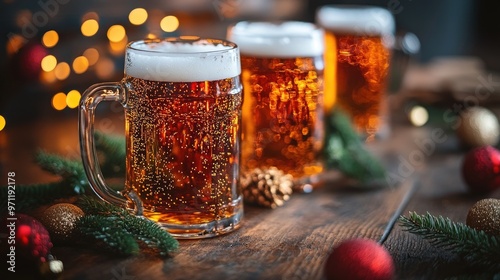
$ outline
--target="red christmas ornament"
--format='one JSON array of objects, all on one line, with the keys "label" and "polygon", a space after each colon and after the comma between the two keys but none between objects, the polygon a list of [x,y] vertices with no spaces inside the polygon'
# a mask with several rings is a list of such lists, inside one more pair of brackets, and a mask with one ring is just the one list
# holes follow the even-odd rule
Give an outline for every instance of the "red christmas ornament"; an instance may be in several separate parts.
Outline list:
[{"label": "red christmas ornament", "polygon": [[14,221],[16,230],[15,247],[18,252],[27,259],[34,260],[40,260],[41,262],[45,262],[50,250],[53,246],[47,229],[37,220],[27,215],[21,214],[16,214],[17,220]]},{"label": "red christmas ornament", "polygon": [[14,63],[13,63],[16,74],[20,79],[29,80],[36,80],[41,72],[41,62],[44,57],[48,54],[47,50],[40,44],[36,43],[28,43],[19,50],[14,59]]},{"label": "red christmas ornament", "polygon": [[337,279],[384,280],[394,278],[394,264],[391,256],[385,248],[374,241],[367,239],[353,239],[343,242],[334,249],[327,259],[325,266],[325,275],[328,280]]},{"label": "red christmas ornament", "polygon": [[465,155],[462,167],[462,176],[470,191],[476,193],[486,193],[494,190],[500,188],[500,151],[490,146],[484,146],[472,150]]}]

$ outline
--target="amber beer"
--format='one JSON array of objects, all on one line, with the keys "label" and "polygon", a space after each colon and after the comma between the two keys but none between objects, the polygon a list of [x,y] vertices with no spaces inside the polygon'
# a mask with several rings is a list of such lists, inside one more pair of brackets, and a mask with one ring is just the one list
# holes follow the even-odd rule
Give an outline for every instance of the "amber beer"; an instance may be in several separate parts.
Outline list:
[{"label": "amber beer", "polygon": [[[208,39],[190,39],[177,38],[132,42],[127,48],[125,60],[125,78],[119,83],[98,84],[86,91],[82,107],[81,134],[84,143],[82,152],[91,186],[102,199],[118,204],[124,204],[135,211],[137,215],[142,215],[158,223],[177,238],[203,238],[227,233],[239,227],[243,212],[243,207],[239,184],[242,92],[239,50],[235,44],[224,40]],[[93,147],[92,137],[88,137],[92,130],[92,112],[86,113],[88,105],[99,100],[96,95],[108,100],[113,96],[125,106],[126,159],[125,199],[109,190],[97,177],[101,176],[96,165],[95,155],[88,146]]]},{"label": "amber beer", "polygon": [[324,167],[318,157],[323,144],[324,131],[323,127],[322,86],[323,64],[322,56],[323,48],[323,31],[312,24],[300,22],[269,23],[261,22],[240,22],[228,30],[228,38],[238,44],[241,53],[242,77],[244,88],[242,158],[243,171],[248,172],[257,168],[276,167],[298,179],[321,172]]},{"label": "amber beer", "polygon": [[325,28],[325,104],[327,111],[337,105],[351,116],[355,128],[368,142],[378,137],[385,137],[388,133],[387,114],[385,101],[386,97],[386,90],[390,63],[391,49],[393,40],[394,24],[393,18],[389,11],[381,8],[360,6],[329,5],[319,9],[317,15],[317,23]]},{"label": "amber beer", "polygon": [[153,81],[126,75],[126,81],[134,89],[130,92],[126,114],[127,171],[126,190],[135,192],[142,202],[145,210],[144,215],[149,218],[160,223],[185,225],[208,223],[217,219],[230,218],[240,210],[238,185],[239,155],[240,111],[242,100],[238,77],[230,77],[221,80],[200,82],[171,82]]}]

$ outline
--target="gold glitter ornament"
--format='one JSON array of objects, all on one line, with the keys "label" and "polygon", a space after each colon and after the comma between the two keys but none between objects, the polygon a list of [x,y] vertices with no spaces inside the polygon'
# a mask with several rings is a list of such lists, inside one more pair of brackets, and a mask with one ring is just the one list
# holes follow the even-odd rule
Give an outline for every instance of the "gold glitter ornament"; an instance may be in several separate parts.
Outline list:
[{"label": "gold glitter ornament", "polygon": [[482,230],[487,234],[500,236],[500,199],[488,198],[490,199],[484,199],[477,202],[471,207],[467,215],[466,224],[471,227],[477,230]]},{"label": "gold glitter ornament", "polygon": [[52,206],[45,210],[42,216],[41,221],[50,233],[53,240],[62,242],[70,239],[75,226],[77,220],[84,216],[84,212],[78,207],[72,204],[68,203],[60,203]]},{"label": "gold glitter ornament", "polygon": [[461,112],[461,121],[457,131],[458,136],[463,143],[471,147],[477,147],[489,145],[494,146],[499,142],[500,134],[500,126],[497,117],[489,110],[482,107],[476,106]]}]

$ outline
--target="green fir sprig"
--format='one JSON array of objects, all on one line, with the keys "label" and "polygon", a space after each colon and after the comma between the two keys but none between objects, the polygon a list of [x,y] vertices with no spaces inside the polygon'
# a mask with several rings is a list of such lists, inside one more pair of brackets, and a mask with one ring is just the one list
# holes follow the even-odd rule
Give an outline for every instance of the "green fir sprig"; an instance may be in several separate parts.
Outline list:
[{"label": "green fir sprig", "polygon": [[[361,183],[360,186],[387,186],[385,178],[385,169],[381,161],[368,151],[360,137],[353,129],[351,121],[347,115],[337,108],[330,113],[325,119],[326,137],[324,151],[323,153],[326,165],[328,169],[337,169],[347,176],[357,180]],[[369,182],[371,184],[362,184]]]},{"label": "green fir sprig", "polygon": [[476,230],[464,224],[455,222],[442,216],[436,217],[428,213],[424,215],[420,215],[414,212],[409,212],[408,217],[400,216],[400,224],[404,230],[417,235],[427,240],[434,246],[451,252],[457,254],[466,260],[470,264],[492,272],[496,272],[500,271],[500,236],[489,235],[482,231]]},{"label": "green fir sprig", "polygon": [[111,204],[91,198],[87,196],[83,196],[77,203],[80,208],[86,213],[86,216],[78,221],[75,228],[85,237],[96,240],[109,249],[122,255],[135,255],[140,252],[139,247],[147,247],[157,251],[159,255],[165,256],[178,248],[179,244],[169,233],[164,230],[157,224],[145,218],[135,216],[131,214],[126,210]]},{"label": "green fir sprig", "polygon": [[[52,202],[57,199],[69,197],[86,193],[91,193],[89,186],[81,160],[74,160],[44,151],[39,151],[35,156],[35,161],[41,168],[49,173],[60,177],[60,181],[36,184],[16,185],[16,195],[20,198],[16,202],[16,211],[20,212],[24,212],[32,210],[37,207]],[[125,142],[123,138],[107,135],[96,131],[95,136],[96,149],[100,156],[101,169],[106,177],[110,177],[123,176],[125,168]],[[7,187],[0,187],[0,214],[8,208],[6,207],[8,191]]]}]

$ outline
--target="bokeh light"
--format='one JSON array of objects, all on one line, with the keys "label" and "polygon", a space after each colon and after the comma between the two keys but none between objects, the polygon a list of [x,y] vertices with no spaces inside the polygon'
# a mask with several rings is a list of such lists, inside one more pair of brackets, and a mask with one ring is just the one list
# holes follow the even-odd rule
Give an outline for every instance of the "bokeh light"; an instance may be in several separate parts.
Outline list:
[{"label": "bokeh light", "polygon": [[126,47],[128,43],[128,38],[126,35],[122,40],[118,42],[114,42],[110,41],[109,44],[110,49],[110,53],[117,56],[122,56],[125,51]]},{"label": "bokeh light", "polygon": [[115,68],[114,62],[110,59],[106,57],[102,57],[97,63],[95,66],[95,69],[97,77],[101,79],[106,79],[111,78],[114,72]]},{"label": "bokeh light", "polygon": [[44,83],[45,84],[50,84],[56,81],[58,79],[55,76],[55,75],[54,71],[50,71],[48,72],[42,71],[40,75],[40,81]]},{"label": "bokeh light", "polygon": [[157,37],[158,36],[152,33],[148,33],[146,37],[148,39],[156,39]]},{"label": "bokeh light", "polygon": [[41,62],[41,67],[43,71],[48,72],[54,70],[57,64],[57,60],[55,56],[51,55],[48,55],[44,57]]},{"label": "bokeh light", "polygon": [[69,64],[65,62],[60,62],[62,63],[58,63],[54,70],[54,73],[57,79],[59,80],[63,80],[67,78],[69,76],[70,72],[70,68]]},{"label": "bokeh light", "polygon": [[1,131],[5,128],[6,124],[6,120],[1,114],[0,117],[0,131]]},{"label": "bokeh light", "polygon": [[9,55],[13,55],[15,53],[25,44],[25,38],[17,34],[8,34],[9,37],[6,48],[7,52]]},{"label": "bokeh light", "polygon": [[160,25],[161,29],[166,32],[172,32],[176,30],[179,26],[179,21],[177,18],[177,17],[171,15],[165,17],[161,20]]},{"label": "bokeh light", "polygon": [[99,23],[94,19],[88,19],[83,22],[81,26],[81,31],[84,36],[89,37],[90,37],[96,34],[99,29]]},{"label": "bokeh light", "polygon": [[84,56],[87,58],[89,66],[92,66],[98,61],[99,57],[99,53],[97,49],[93,48],[88,48],[83,52],[83,56]]},{"label": "bokeh light", "polygon": [[409,114],[409,118],[411,122],[414,126],[419,127],[425,125],[429,119],[429,115],[427,110],[423,107],[417,105],[412,108]]},{"label": "bokeh light", "polygon": [[107,34],[109,41],[114,42],[118,42],[122,41],[125,37],[126,36],[126,32],[124,27],[120,25],[113,25],[108,29]]},{"label": "bokeh light", "polygon": [[76,90],[71,90],[66,96],[66,103],[67,107],[72,108],[70,109],[76,108],[79,104],[81,96],[80,92]]},{"label": "bokeh light", "polygon": [[52,107],[57,110],[61,110],[65,109],[67,105],[66,102],[66,94],[62,92],[59,92],[54,95],[52,99]]},{"label": "bokeh light", "polygon": [[128,17],[131,24],[132,23],[134,25],[140,25],[144,23],[147,19],[148,18],[148,14],[146,10],[142,8],[138,8],[134,9],[130,12]]},{"label": "bokeh light", "polygon": [[73,71],[77,74],[81,74],[87,71],[88,67],[89,67],[89,63],[88,59],[84,56],[77,56],[79,57],[75,58],[72,64]]},{"label": "bokeh light", "polygon": [[59,36],[57,32],[55,30],[52,30],[45,32],[42,38],[42,42],[44,46],[49,48],[53,47],[57,44],[59,40]]}]

